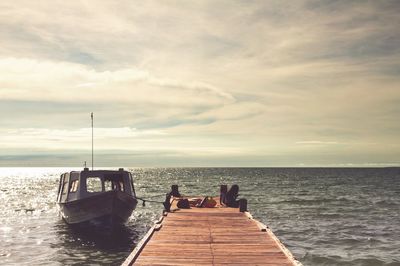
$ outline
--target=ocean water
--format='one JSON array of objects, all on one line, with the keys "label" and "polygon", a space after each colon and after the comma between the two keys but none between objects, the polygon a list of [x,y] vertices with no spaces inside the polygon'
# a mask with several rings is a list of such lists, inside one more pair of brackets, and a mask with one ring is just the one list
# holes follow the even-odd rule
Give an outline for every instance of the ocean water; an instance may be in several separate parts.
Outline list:
[{"label": "ocean water", "polygon": [[[400,265],[400,168],[394,168],[185,168],[128,168],[134,174],[137,196],[162,201],[171,184],[178,184],[182,194],[203,195],[218,195],[220,184],[238,184],[240,188],[240,196],[248,199],[250,212],[258,219],[269,226],[275,233],[304,265]],[[140,204],[126,225],[112,232],[84,232],[71,229],[58,216],[55,202],[59,175],[64,172],[77,169],[47,168],[0,168],[0,265],[119,265],[131,251],[157,218],[161,215],[162,207],[160,203],[147,203],[144,208]]]}]

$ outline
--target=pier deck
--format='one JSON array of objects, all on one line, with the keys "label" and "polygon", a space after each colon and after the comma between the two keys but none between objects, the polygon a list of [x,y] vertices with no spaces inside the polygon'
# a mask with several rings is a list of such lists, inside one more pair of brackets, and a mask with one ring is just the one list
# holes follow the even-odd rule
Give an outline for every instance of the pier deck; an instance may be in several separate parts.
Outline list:
[{"label": "pier deck", "polygon": [[252,265],[301,265],[276,237],[268,227],[253,219],[248,212],[240,212],[238,208],[230,208],[218,206],[214,208],[204,208],[178,209],[168,213],[157,223],[151,229],[125,261],[122,265],[209,265],[241,265],[245,264]]}]

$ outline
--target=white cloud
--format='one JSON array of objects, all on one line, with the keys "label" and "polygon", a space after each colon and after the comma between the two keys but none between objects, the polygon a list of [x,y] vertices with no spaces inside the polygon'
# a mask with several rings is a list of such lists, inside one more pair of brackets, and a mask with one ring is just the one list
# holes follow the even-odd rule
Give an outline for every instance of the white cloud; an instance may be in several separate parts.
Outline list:
[{"label": "white cloud", "polygon": [[62,62],[40,61],[29,59],[6,58],[0,60],[0,66],[1,78],[0,99],[13,100],[22,100],[68,102],[97,102],[171,104],[177,106],[216,106],[234,101],[233,96],[219,88],[203,82],[193,81],[179,81],[154,77],[145,71],[132,68],[112,71],[97,71],[93,69],[79,64]]},{"label": "white cloud", "polygon": [[[17,129],[2,129],[0,132],[0,144],[4,149],[17,148],[24,148],[28,149],[33,148],[38,148],[54,150],[61,149],[74,149],[78,150],[87,149],[87,147],[91,142],[91,128],[83,128],[74,130],[60,129],[34,128],[21,128]],[[124,148],[123,144],[125,141],[127,146],[132,140],[137,139],[153,138],[165,135],[166,133],[162,131],[152,130],[143,130],[141,131],[134,128],[125,127],[121,128],[94,128],[94,138],[101,148],[102,149],[114,149],[116,143],[121,144],[118,148]]]},{"label": "white cloud", "polygon": [[[342,154],[379,154],[393,157],[398,156],[381,150],[397,147],[400,129],[398,125],[400,94],[399,90],[400,50],[398,4],[391,2],[326,2],[305,1],[256,1],[251,3],[236,1],[169,2],[149,1],[133,3],[129,1],[109,2],[87,1],[55,3],[51,1],[1,1],[0,6],[0,102],[0,117],[3,129],[12,128],[16,130],[15,136],[7,135],[3,143],[10,150],[24,145],[51,148],[80,147],[86,131],[70,129],[85,127],[87,123],[80,118],[93,111],[103,119],[100,123],[105,139],[114,139],[108,144],[102,144],[102,148],[166,150],[200,152],[205,148],[218,154],[238,153],[262,156],[279,154],[297,160],[295,155],[308,150],[318,159],[327,146],[336,153],[336,158],[343,158]],[[139,135],[144,130],[162,131],[165,135]]]},{"label": "white cloud", "polygon": [[300,144],[313,145],[328,145],[339,144],[338,142],[332,141],[322,141],[314,140],[310,140],[308,141],[297,141],[296,144]]}]

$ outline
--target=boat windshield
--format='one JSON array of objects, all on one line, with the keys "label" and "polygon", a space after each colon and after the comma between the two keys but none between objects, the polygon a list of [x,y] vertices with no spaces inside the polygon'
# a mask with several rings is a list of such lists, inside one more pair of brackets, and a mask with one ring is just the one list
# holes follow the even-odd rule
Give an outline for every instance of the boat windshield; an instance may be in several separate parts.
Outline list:
[{"label": "boat windshield", "polygon": [[[101,174],[86,177],[86,191],[90,193],[102,192],[107,191],[116,191],[129,192],[131,191],[130,187],[129,178],[126,178],[123,174],[119,173],[104,173],[106,174],[101,173]],[[73,186],[70,187],[73,191]],[[71,191],[69,192],[75,192]]]},{"label": "boat windshield", "polygon": [[109,175],[104,177],[104,183],[105,191],[116,190],[121,191],[125,191],[124,183],[123,178],[121,175]]}]

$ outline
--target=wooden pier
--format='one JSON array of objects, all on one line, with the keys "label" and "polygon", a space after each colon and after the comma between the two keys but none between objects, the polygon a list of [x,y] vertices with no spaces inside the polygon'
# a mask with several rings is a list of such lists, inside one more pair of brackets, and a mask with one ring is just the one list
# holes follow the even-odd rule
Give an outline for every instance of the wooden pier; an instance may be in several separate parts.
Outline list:
[{"label": "wooden pier", "polygon": [[[238,208],[232,208],[224,207],[219,204],[213,208],[203,208],[177,209],[173,203],[171,211],[164,214],[149,231],[124,262],[123,266],[134,265],[233,265],[301,265],[278,239],[268,227],[254,219],[247,211],[240,212]],[[176,202],[176,198],[172,198],[172,202]]]}]

